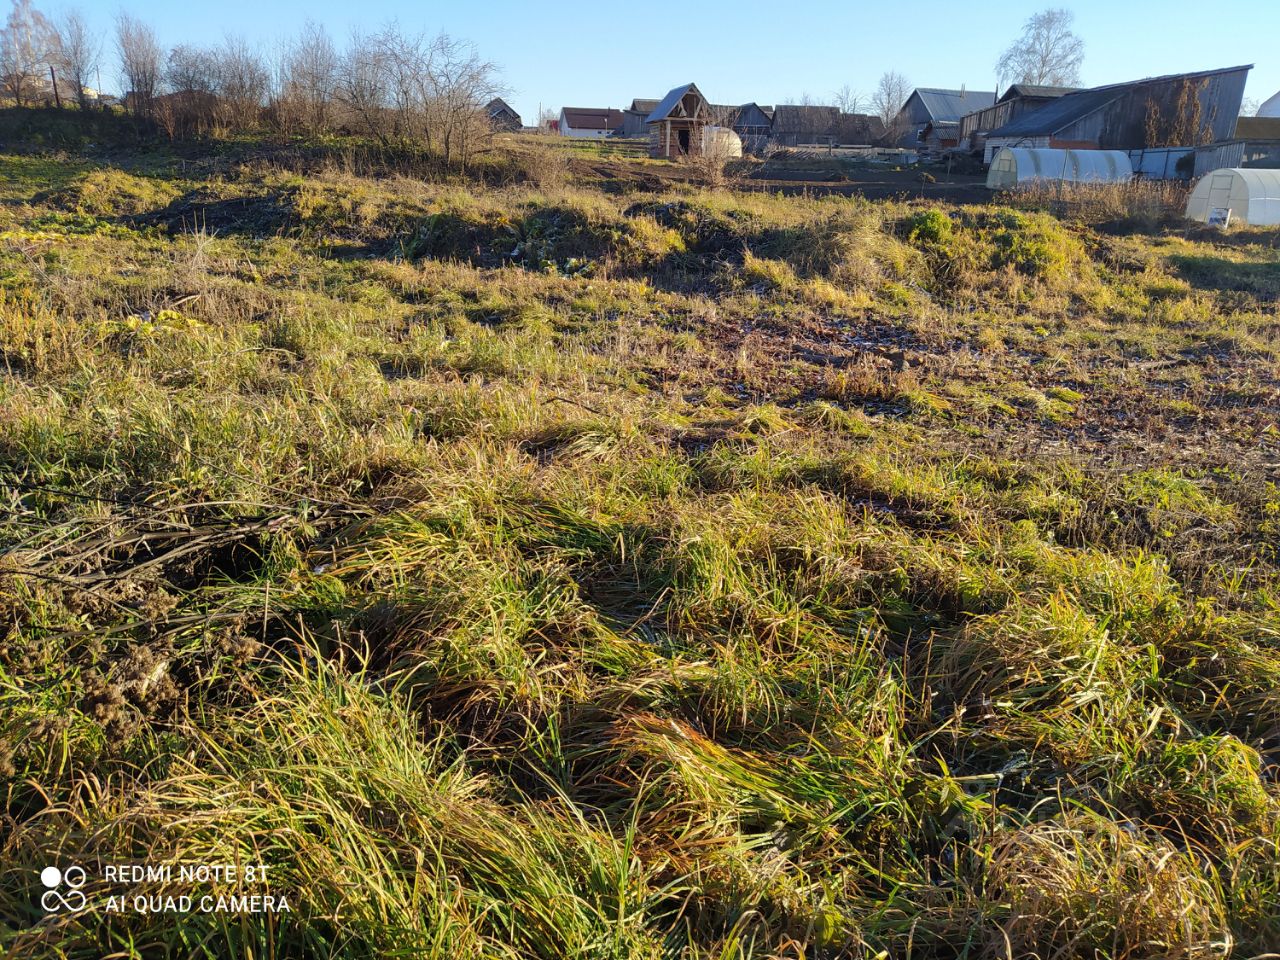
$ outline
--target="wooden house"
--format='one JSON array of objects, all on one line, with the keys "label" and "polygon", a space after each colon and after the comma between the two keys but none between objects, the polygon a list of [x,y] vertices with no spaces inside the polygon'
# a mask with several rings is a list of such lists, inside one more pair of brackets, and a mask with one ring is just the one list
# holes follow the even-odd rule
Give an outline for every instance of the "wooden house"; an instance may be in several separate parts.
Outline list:
[{"label": "wooden house", "polygon": [[891,125],[891,137],[895,145],[910,148],[924,148],[926,127],[931,127],[930,134],[939,140],[946,138],[939,135],[944,132],[950,133],[950,128],[942,125],[959,124],[964,115],[994,104],[996,97],[995,91],[971,91],[966,89],[916,88],[902,106]]}]

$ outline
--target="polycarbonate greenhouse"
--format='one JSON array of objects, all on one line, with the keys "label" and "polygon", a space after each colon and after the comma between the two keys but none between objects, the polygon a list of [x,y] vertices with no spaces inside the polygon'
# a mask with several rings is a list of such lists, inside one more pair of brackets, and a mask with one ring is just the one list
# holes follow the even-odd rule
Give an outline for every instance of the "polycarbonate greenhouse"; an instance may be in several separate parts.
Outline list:
[{"label": "polycarbonate greenhouse", "polygon": [[[1214,221],[1258,225],[1280,225],[1280,169],[1221,168],[1208,173],[1197,182],[1188,200],[1186,215],[1188,219],[1204,222]],[[1229,221],[1225,215],[1229,211]]]},{"label": "polycarbonate greenhouse", "polygon": [[708,126],[703,129],[703,155],[720,159],[739,158],[743,155],[743,146],[740,138],[730,127]]},{"label": "polycarbonate greenhouse", "polygon": [[1122,151],[1006,147],[1000,149],[993,159],[988,175],[987,187],[996,190],[1009,190],[1044,182],[1102,183],[1120,183],[1129,181],[1134,174],[1128,155]]}]

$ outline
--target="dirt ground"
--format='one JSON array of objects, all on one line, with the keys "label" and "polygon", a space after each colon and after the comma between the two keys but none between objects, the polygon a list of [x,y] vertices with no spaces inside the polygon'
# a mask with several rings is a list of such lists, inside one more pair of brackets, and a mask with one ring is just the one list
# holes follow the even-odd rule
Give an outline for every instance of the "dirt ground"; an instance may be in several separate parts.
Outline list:
[{"label": "dirt ground", "polygon": [[786,194],[802,192],[859,195],[874,199],[901,198],[932,198],[957,203],[985,203],[990,201],[991,193],[985,186],[985,175],[947,173],[944,167],[922,169],[884,165],[850,168],[836,173],[830,170],[799,168],[771,169],[767,166],[761,170],[762,176],[753,176],[744,183],[744,187],[780,191]]},{"label": "dirt ground", "polygon": [[[945,165],[921,167],[897,167],[887,164],[851,164],[816,158],[804,160],[770,161],[734,179],[736,188],[786,194],[820,194],[859,195],[874,199],[913,198],[935,199],[956,203],[990,203],[991,193],[985,186],[985,175],[947,170]],[[634,189],[659,189],[674,182],[696,182],[701,174],[696,169],[680,164],[635,163],[625,160],[596,160],[588,162],[577,161],[570,164],[572,175],[609,183],[611,187],[628,186]]]}]

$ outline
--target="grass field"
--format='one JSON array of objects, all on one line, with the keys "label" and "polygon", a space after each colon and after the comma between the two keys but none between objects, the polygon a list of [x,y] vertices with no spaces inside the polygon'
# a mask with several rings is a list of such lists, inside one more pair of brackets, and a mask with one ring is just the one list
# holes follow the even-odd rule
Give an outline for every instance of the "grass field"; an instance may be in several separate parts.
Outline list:
[{"label": "grass field", "polygon": [[[1249,958],[1280,949],[1280,232],[1153,223],[1102,203],[1088,222],[1003,206],[794,197],[576,173],[571,159],[515,148],[469,176],[405,177],[342,154],[241,145],[216,149],[15,150],[0,157],[0,942],[10,957]],[[267,884],[251,882],[109,881],[109,864],[266,864]],[[268,893],[288,899],[288,913],[136,912],[132,897]],[[46,865],[85,867],[88,909],[44,915],[39,874]]]}]

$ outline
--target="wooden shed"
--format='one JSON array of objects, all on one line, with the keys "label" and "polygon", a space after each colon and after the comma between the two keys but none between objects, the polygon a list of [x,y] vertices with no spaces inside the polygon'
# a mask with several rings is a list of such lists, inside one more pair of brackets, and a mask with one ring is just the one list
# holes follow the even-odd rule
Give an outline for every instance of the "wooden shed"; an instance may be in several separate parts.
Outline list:
[{"label": "wooden shed", "polygon": [[705,128],[713,122],[711,106],[693,82],[671,89],[649,116],[646,122],[648,130],[650,156],[656,158],[675,159],[687,156],[698,156],[702,154]]}]

